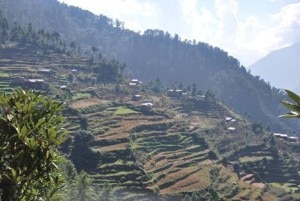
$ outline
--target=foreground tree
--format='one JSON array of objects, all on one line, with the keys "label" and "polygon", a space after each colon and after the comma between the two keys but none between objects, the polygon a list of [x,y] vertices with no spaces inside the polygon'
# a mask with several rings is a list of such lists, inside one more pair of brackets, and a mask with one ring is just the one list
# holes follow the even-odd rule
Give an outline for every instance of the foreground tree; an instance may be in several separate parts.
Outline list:
[{"label": "foreground tree", "polygon": [[61,132],[60,126],[63,120],[60,114],[62,104],[43,96],[38,93],[19,89],[9,94],[1,94],[0,97],[0,184],[0,190],[2,201],[11,200],[48,200],[55,197],[55,195],[63,186],[63,179],[60,172],[56,166],[60,163],[61,157],[57,149],[60,144],[65,140],[65,133]]},{"label": "foreground tree", "polygon": [[288,102],[290,101],[282,100],[282,104],[287,107],[287,108],[291,110],[289,113],[282,115],[279,117],[292,118],[300,118],[300,97],[296,94],[293,92],[289,90],[285,90],[288,95],[294,102],[295,103]]}]

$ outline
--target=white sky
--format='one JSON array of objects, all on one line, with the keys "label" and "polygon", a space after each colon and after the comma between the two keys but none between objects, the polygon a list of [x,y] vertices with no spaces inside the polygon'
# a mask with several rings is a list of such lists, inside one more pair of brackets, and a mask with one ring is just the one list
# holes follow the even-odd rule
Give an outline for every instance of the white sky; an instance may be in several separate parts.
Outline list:
[{"label": "white sky", "polygon": [[126,28],[136,31],[143,31],[147,29],[158,29],[166,31],[173,35],[176,33],[180,35],[182,39],[187,39],[205,42],[219,47],[238,59],[242,65],[247,66],[253,63],[271,51],[300,41],[300,0],[58,0],[61,2],[88,10],[98,15],[103,14],[110,18],[117,19],[124,22]]}]

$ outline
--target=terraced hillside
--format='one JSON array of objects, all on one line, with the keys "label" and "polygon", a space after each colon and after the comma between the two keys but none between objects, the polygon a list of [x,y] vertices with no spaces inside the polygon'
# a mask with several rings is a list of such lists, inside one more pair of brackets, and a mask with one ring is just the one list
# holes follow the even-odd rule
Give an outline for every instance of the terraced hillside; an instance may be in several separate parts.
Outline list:
[{"label": "terraced hillside", "polygon": [[[117,186],[115,194],[121,193],[123,200],[148,200],[149,195],[140,190],[146,189],[164,196],[183,196],[202,191],[202,196],[211,189],[215,189],[219,197],[236,200],[255,200],[259,199],[270,200],[276,199],[271,193],[283,183],[288,185],[289,177],[283,178],[279,181],[270,177],[262,177],[263,172],[251,166],[251,164],[259,164],[263,159],[272,162],[277,152],[263,141],[263,136],[254,133],[249,124],[215,101],[202,99],[198,100],[192,113],[186,113],[182,100],[165,97],[166,103],[162,105],[159,97],[153,97],[155,107],[146,109],[140,107],[140,102],[133,102],[126,98],[125,103],[115,102],[110,102],[99,99],[98,104],[88,105],[82,108],[82,104],[73,103],[74,108],[80,110],[82,115],[88,119],[89,128],[94,134],[94,141],[91,148],[101,153],[97,170],[92,173],[95,185],[106,186]],[[288,174],[295,173],[295,169],[287,169]],[[226,121],[225,118],[231,116],[235,121]],[[204,103],[203,107],[198,107],[199,102]],[[233,126],[236,130],[232,131],[227,129]],[[284,187],[282,192],[291,190]],[[292,186],[296,186],[298,182],[294,182]],[[294,187],[293,192],[299,190]],[[87,103],[92,102],[88,98]],[[236,163],[239,167],[236,171]],[[299,196],[295,192],[293,196]],[[208,194],[206,198],[212,195]]]},{"label": "terraced hillside", "polygon": [[[69,146],[65,147],[65,152],[73,161],[77,169],[87,171],[94,179],[94,185],[104,189],[108,189],[119,200],[180,200],[195,197],[208,200],[224,199],[235,200],[294,200],[300,199],[299,190],[299,174],[297,170],[297,163],[279,146],[281,142],[271,143],[271,134],[263,130],[257,131],[254,126],[232,112],[218,101],[208,97],[193,97],[189,96],[169,97],[164,94],[152,94],[145,91],[139,91],[144,98],[134,102],[131,97],[137,92],[129,87],[121,93],[116,93],[116,84],[95,84],[89,80],[96,77],[90,69],[90,63],[88,59],[74,57],[63,54],[51,53],[46,56],[41,55],[35,51],[12,46],[0,49],[0,87],[2,91],[8,91],[14,86],[37,87],[36,85],[27,85],[23,80],[36,79],[44,80],[46,88],[37,88],[52,96],[66,101],[66,108],[64,112],[66,123],[64,127],[70,134]],[[52,72],[40,72],[39,69],[46,69]],[[121,83],[121,88],[128,87],[126,83]],[[16,82],[21,77],[24,82]],[[141,105],[146,102],[151,105]],[[62,88],[64,84],[68,89]]]}]

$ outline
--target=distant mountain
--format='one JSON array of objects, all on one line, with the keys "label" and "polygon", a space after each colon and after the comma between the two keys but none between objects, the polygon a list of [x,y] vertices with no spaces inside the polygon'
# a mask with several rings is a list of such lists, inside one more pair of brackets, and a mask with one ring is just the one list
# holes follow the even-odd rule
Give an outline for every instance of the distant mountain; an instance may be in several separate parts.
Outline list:
[{"label": "distant mountain", "polygon": [[300,42],[284,48],[272,52],[255,63],[249,67],[254,75],[257,75],[264,79],[266,82],[270,82],[270,84],[278,88],[288,89],[293,90],[300,93],[300,81],[299,77],[300,71],[300,54],[299,56],[300,48]]},{"label": "distant mountain", "polygon": [[71,48],[82,53],[94,54],[96,59],[101,58],[102,54],[115,58],[127,64],[126,71],[131,77],[135,77],[143,81],[149,81],[158,78],[165,86],[180,85],[181,82],[187,89],[196,86],[197,90],[206,91],[212,91],[229,106],[244,117],[248,117],[254,122],[262,124],[277,131],[281,130],[290,131],[299,129],[299,122],[295,121],[279,119],[278,115],[286,113],[286,109],[280,104],[280,100],[286,97],[277,89],[272,87],[258,77],[255,77],[248,72],[245,67],[241,66],[238,60],[228,55],[229,54],[221,49],[202,42],[190,41],[188,40],[182,41],[178,35],[171,36],[169,33],[159,30],[148,30],[141,34],[125,29],[122,22],[114,20],[102,15],[98,16],[87,11],[60,3],[55,0],[0,0],[0,9],[8,20],[10,26],[14,26],[14,21],[26,27],[31,26],[35,29],[44,29],[51,32],[58,32],[62,38],[70,44]]}]

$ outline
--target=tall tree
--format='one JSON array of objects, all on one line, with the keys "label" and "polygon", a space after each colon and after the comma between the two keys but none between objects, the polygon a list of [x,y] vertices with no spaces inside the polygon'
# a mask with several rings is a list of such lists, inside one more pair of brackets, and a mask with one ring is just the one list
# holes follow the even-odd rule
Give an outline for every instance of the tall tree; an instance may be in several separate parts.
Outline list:
[{"label": "tall tree", "polygon": [[1,43],[5,42],[8,38],[8,30],[9,28],[8,23],[6,19],[7,18],[4,18],[1,11],[0,12],[0,43]]}]

